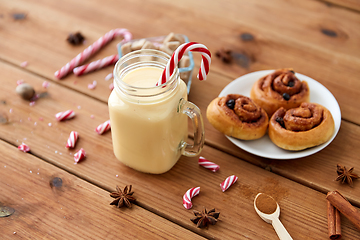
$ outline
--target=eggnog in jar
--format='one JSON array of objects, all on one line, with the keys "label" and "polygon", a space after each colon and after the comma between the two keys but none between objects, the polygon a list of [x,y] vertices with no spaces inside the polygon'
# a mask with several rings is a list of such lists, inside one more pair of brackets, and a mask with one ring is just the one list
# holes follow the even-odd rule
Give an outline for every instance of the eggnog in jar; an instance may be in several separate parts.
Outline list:
[{"label": "eggnog in jar", "polygon": [[[116,158],[126,165],[139,171],[158,174],[166,172],[174,166],[181,155],[194,156],[202,150],[204,129],[200,112],[195,105],[187,101],[187,86],[179,77],[178,70],[168,82],[159,86],[155,86],[158,81],[169,58],[167,54],[154,50],[139,50],[122,57],[116,65],[114,71],[114,88],[108,100],[114,154]],[[187,144],[188,126],[187,116],[194,118],[196,137],[193,145]]]}]

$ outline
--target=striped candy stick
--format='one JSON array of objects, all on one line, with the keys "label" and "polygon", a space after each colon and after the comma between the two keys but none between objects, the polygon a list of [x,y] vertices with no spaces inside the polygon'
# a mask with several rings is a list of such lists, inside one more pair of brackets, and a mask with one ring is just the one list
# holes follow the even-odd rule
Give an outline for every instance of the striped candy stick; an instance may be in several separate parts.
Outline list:
[{"label": "striped candy stick", "polygon": [[190,209],[191,208],[193,204],[192,204],[191,200],[194,196],[198,195],[200,191],[200,187],[193,187],[195,188],[191,188],[184,194],[183,199],[183,205],[186,209]]},{"label": "striped candy stick", "polygon": [[117,28],[119,29],[114,29],[110,31],[96,41],[82,52],[80,53],[74,58],[54,74],[57,79],[60,79],[64,77],[69,73],[76,67],[78,66],[102,48],[108,43],[114,39],[115,37],[122,36],[124,37],[123,41],[125,42],[131,40],[132,36],[130,32],[126,29]]},{"label": "striped candy stick", "polygon": [[22,143],[22,144],[18,146],[18,148],[21,152],[22,151],[26,153],[30,151],[30,147],[24,143]]},{"label": "striped candy stick", "polygon": [[117,54],[115,54],[96,61],[91,62],[91,63],[74,68],[73,71],[75,75],[80,76],[87,73],[104,68],[104,67],[109,66],[114,64],[118,61],[119,57],[119,55]]},{"label": "striped candy stick", "polygon": [[68,110],[64,112],[60,112],[55,115],[55,116],[58,121],[62,121],[70,119],[74,117],[75,116],[75,112],[72,110]]},{"label": "striped candy stick", "polygon": [[219,170],[220,166],[212,162],[211,162],[203,157],[200,156],[198,162],[199,165],[212,171],[213,172],[215,172]]},{"label": "striped candy stick", "polygon": [[97,133],[101,135],[102,134],[108,131],[108,129],[109,131],[111,127],[110,120],[108,120],[98,126],[95,130]]},{"label": "striped candy stick", "polygon": [[75,164],[79,163],[81,160],[85,158],[86,154],[83,148],[82,147],[79,151],[74,154],[74,156]]},{"label": "striped candy stick", "polygon": [[79,137],[79,134],[75,131],[71,131],[69,138],[68,137],[66,148],[74,148],[77,141]]},{"label": "striped candy stick", "polygon": [[209,69],[211,62],[211,54],[210,52],[205,45],[194,42],[188,42],[190,43],[185,43],[179,46],[174,52],[171,58],[168,62],[166,67],[165,68],[161,77],[157,83],[156,85],[158,86],[167,82],[173,74],[174,72],[175,67],[176,67],[183,56],[185,54],[190,51],[196,52],[200,52],[202,56],[202,59],[201,64],[197,78],[200,80],[206,80],[206,77],[209,71]]},{"label": "striped candy stick", "polygon": [[233,185],[238,179],[239,178],[234,175],[232,175],[228,177],[220,184],[220,186],[221,188],[224,193],[231,185]]}]

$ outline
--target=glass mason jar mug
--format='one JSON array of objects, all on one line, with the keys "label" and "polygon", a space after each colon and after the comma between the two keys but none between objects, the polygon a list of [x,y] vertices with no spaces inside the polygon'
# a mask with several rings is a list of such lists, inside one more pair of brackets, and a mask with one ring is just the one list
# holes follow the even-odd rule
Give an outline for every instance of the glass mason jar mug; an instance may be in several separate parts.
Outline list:
[{"label": "glass mason jar mug", "polygon": [[[187,86],[179,77],[179,72],[176,68],[171,78],[163,85],[155,86],[170,58],[169,54],[156,50],[146,49],[132,52],[122,57],[116,64],[114,70],[114,89],[111,94],[108,101],[114,154],[119,161],[132,168],[142,172],[158,174],[163,173],[171,169],[182,155],[193,157],[200,153],[204,144],[204,129],[202,117],[199,108],[192,103],[187,101]],[[186,143],[188,134],[188,123],[187,116],[191,118],[194,127],[194,144]]]}]

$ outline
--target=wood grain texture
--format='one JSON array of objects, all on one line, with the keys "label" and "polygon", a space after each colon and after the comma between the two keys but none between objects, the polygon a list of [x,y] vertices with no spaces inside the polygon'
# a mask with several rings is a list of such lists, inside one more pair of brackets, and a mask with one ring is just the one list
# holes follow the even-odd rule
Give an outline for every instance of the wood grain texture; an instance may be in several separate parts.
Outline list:
[{"label": "wood grain texture", "polygon": [[[172,170],[162,175],[152,175],[140,173],[125,166],[117,161],[112,152],[111,138],[109,133],[99,136],[94,131],[96,126],[108,118],[107,106],[103,103],[54,83],[48,89],[48,97],[40,99],[30,108],[29,103],[19,98],[14,92],[16,79],[21,78],[35,87],[36,91],[41,91],[41,84],[44,79],[25,72],[1,62],[0,69],[6,82],[0,91],[2,98],[1,112],[6,113],[9,123],[1,126],[0,131],[1,138],[16,146],[22,142],[27,143],[31,148],[31,153],[43,159],[109,191],[114,189],[116,185],[132,184],[136,192],[139,205],[144,208],[208,238],[226,238],[231,239],[241,237],[268,239],[274,238],[275,234],[270,225],[264,223],[255,213],[252,206],[252,202],[257,192],[265,192],[275,196],[282,207],[282,214],[281,219],[294,238],[306,239],[310,231],[315,239],[323,238],[327,235],[325,194],[320,193],[270,172],[214,149],[206,146],[202,152],[203,156],[214,161],[221,166],[221,171],[215,174],[198,166],[196,159],[182,157]],[[182,205],[182,196],[190,187],[201,186],[201,194],[194,199],[194,209],[200,210],[204,207],[218,209],[221,213],[220,223],[205,230],[199,229],[188,219],[192,217],[192,212],[184,209]],[[78,131],[80,136],[76,149],[83,147],[87,153],[87,158],[75,166],[72,154],[76,151],[64,149],[69,132],[73,130]],[[223,194],[218,186],[226,177],[233,174],[239,177],[238,183]],[[63,122],[55,121],[54,113],[73,108],[77,114],[74,119]],[[345,221],[343,230],[345,236],[358,237],[359,232],[349,223]],[[358,193],[344,187],[343,194],[353,200],[358,197]],[[301,177],[302,171],[292,172],[292,177]],[[314,171],[320,175],[329,173]],[[89,118],[92,113],[95,119]],[[290,162],[283,162],[286,166]],[[251,226],[245,223],[252,222]],[[306,167],[306,173],[310,170]]]},{"label": "wood grain texture", "polygon": [[335,6],[333,7],[339,6],[347,8],[351,10],[360,11],[360,1],[358,0],[321,0],[319,1],[323,1],[329,4],[329,6]]},{"label": "wood grain texture", "polygon": [[[17,65],[24,61],[30,61],[27,69],[53,80],[53,73],[86,47],[112,28],[123,27],[128,28],[136,38],[149,37],[167,34],[171,32],[185,33],[192,40],[201,42],[207,45],[213,54],[222,47],[230,48],[239,57],[232,65],[226,65],[214,57],[211,72],[220,73],[234,79],[246,73],[259,70],[292,67],[297,71],[315,79],[327,87],[336,97],[340,105],[344,119],[360,124],[359,120],[356,116],[360,115],[360,111],[356,105],[359,100],[360,83],[356,80],[359,73],[360,57],[359,41],[360,37],[358,31],[354,31],[360,23],[359,14],[340,8],[329,7],[325,3],[317,1],[286,1],[282,0],[270,1],[213,1],[209,4],[198,1],[194,3],[187,1],[158,1],[150,3],[144,3],[137,1],[126,1],[116,2],[108,0],[100,3],[94,0],[85,3],[69,1],[55,2],[43,0],[44,1],[14,1],[2,2],[2,8],[6,13],[0,21],[1,27],[0,36],[5,40],[0,43],[3,59]],[[108,87],[109,83],[102,79],[111,71],[110,67],[102,71],[78,78],[71,75],[60,83],[106,102],[109,91]],[[80,31],[87,37],[87,46],[71,47],[65,40],[69,32]],[[115,53],[116,40],[90,60],[96,59]],[[14,21],[10,15],[15,12],[27,12],[27,18],[21,21]],[[87,84],[97,79],[98,83],[96,91],[87,89]],[[253,37],[253,41],[246,41],[240,37],[244,33],[250,33]],[[209,80],[213,79],[210,72]]]},{"label": "wood grain texture", "polygon": [[119,209],[109,204],[112,200],[108,192],[84,181],[66,172],[31,155],[18,151],[15,147],[0,140],[0,151],[3,156],[0,160],[0,174],[1,178],[0,185],[1,192],[0,199],[0,207],[9,207],[16,209],[14,213],[7,217],[0,218],[1,232],[1,239],[118,239],[124,236],[131,239],[203,239],[202,237],[146,210],[135,205],[130,209]]}]

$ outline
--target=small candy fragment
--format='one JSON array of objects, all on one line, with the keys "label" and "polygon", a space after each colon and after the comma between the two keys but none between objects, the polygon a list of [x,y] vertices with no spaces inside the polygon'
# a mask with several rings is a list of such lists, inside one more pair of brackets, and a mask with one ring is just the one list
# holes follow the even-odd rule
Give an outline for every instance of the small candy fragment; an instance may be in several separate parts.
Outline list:
[{"label": "small candy fragment", "polygon": [[107,81],[111,79],[112,77],[113,79],[113,73],[109,73],[105,78],[105,81]]},{"label": "small candy fragment", "polygon": [[114,84],[112,83],[109,85],[109,89],[112,90],[114,89]]},{"label": "small candy fragment", "polygon": [[95,89],[96,85],[97,85],[97,81],[94,80],[92,84],[88,84],[88,88],[91,89]]},{"label": "small candy fragment", "polygon": [[85,158],[86,154],[83,148],[82,147],[79,151],[74,154],[74,156],[75,164],[79,163],[81,160]]},{"label": "small candy fragment", "polygon": [[75,131],[71,131],[69,138],[68,137],[66,148],[74,148],[77,141],[79,137],[79,134]]},{"label": "small candy fragment", "polygon": [[44,88],[48,88],[50,84],[49,82],[45,81],[42,83],[42,87]]},{"label": "small candy fragment", "polygon": [[200,191],[200,187],[193,187],[195,188],[191,188],[184,194],[183,199],[183,205],[186,209],[190,209],[191,208],[193,204],[192,204],[191,200],[193,197],[198,195]]},{"label": "small candy fragment", "polygon": [[60,112],[55,115],[55,116],[58,121],[62,121],[70,119],[74,117],[75,116],[75,112],[72,110],[68,110],[64,112]]},{"label": "small candy fragment", "polygon": [[21,80],[17,80],[16,85],[17,83],[17,86],[25,82],[24,81],[23,79],[19,79]]},{"label": "small candy fragment", "polygon": [[22,143],[22,144],[18,146],[18,149],[26,153],[30,151],[30,147],[24,143]]},{"label": "small candy fragment", "polygon": [[231,185],[233,185],[238,179],[239,178],[234,175],[232,175],[228,177],[220,184],[220,186],[221,188],[224,193]]},{"label": "small candy fragment", "polygon": [[28,66],[28,62],[26,61],[25,61],[20,64],[21,68],[22,66],[23,68]]},{"label": "small candy fragment", "polygon": [[198,162],[199,165],[212,171],[213,172],[215,172],[219,170],[220,166],[214,163],[209,161],[203,157],[200,156]]},{"label": "small candy fragment", "polygon": [[110,120],[108,120],[98,126],[95,130],[97,133],[101,135],[102,134],[106,132],[111,129],[111,127]]}]

